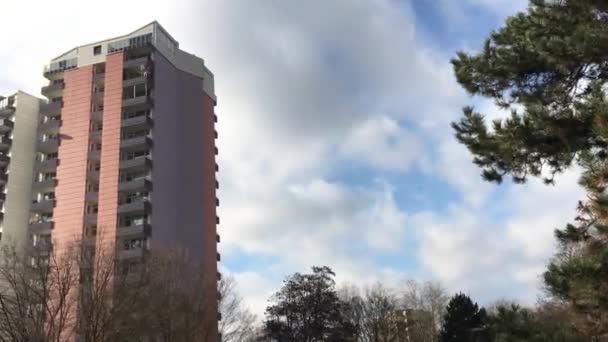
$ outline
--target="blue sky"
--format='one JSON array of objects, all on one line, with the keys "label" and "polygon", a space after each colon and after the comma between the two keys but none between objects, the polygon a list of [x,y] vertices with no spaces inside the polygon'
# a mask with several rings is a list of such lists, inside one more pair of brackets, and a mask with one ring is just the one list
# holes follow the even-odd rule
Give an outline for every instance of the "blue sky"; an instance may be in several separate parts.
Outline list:
[{"label": "blue sky", "polygon": [[[197,0],[108,2],[97,10],[96,18],[113,18],[109,27],[106,20],[91,21],[88,12],[75,0],[43,1],[26,0],[5,4],[3,10],[14,15],[0,22],[0,31],[21,33],[4,37],[0,50],[0,93],[10,93],[18,87],[36,94],[43,82],[39,73],[45,61],[74,46],[125,33],[156,19],[180,42],[182,48],[204,58],[216,76],[220,177],[222,270],[235,276],[248,304],[261,315],[267,298],[287,274],[321,264],[333,267],[340,283],[372,284],[378,281],[398,288],[408,278],[440,281],[450,292],[465,291],[484,304],[504,297],[532,304],[539,294],[539,276],[554,250],[552,231],[574,216],[574,207],[581,194],[574,172],[561,175],[555,187],[547,187],[534,180],[523,186],[503,185],[499,187],[482,182],[468,152],[454,140],[449,124],[460,116],[460,108],[471,103],[493,119],[504,115],[491,102],[467,96],[455,82],[449,61],[457,49],[474,50],[480,48],[483,38],[509,15],[525,8],[525,0],[417,0],[251,1]],[[42,18],[55,17],[53,26]],[[28,11],[35,6],[40,14]],[[122,11],[111,11],[115,4]]]}]

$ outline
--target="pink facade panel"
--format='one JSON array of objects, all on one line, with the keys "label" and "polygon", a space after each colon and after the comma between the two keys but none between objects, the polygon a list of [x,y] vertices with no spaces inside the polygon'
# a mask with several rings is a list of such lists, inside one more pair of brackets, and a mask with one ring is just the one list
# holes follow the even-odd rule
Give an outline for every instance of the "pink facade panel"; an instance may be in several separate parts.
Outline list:
[{"label": "pink facade panel", "polygon": [[[55,189],[56,205],[53,216],[55,223],[53,234],[54,248],[59,258],[83,237],[83,228],[85,208],[84,198],[86,189],[87,177],[87,166],[89,139],[90,112],[92,92],[92,67],[89,66],[74,70],[66,71],[64,76],[65,88],[63,95],[62,124],[60,131],[60,144],[58,149],[59,163],[57,170],[57,185]],[[66,333],[61,337],[61,341],[72,341],[76,339],[73,333],[77,318],[77,312],[75,307],[68,315],[66,325],[72,325],[72,329],[66,329]],[[77,292],[73,292],[73,297],[78,296]],[[72,298],[75,302],[78,298]]]},{"label": "pink facade panel", "polygon": [[98,229],[97,248],[114,248],[116,240],[119,172],[120,154],[123,75],[124,54],[121,52],[107,56],[106,63],[105,85],[102,140],[101,163],[99,182],[98,213],[97,225]]},{"label": "pink facade panel", "polygon": [[62,125],[60,129],[60,145],[58,149],[59,163],[57,170],[57,186],[55,190],[56,206],[54,213],[55,228],[53,232],[53,238],[56,250],[59,251],[82,238],[85,207],[85,197],[87,178],[87,164],[89,140],[89,131],[92,90],[92,65],[74,70],[66,71],[64,76],[65,86],[63,94]]}]

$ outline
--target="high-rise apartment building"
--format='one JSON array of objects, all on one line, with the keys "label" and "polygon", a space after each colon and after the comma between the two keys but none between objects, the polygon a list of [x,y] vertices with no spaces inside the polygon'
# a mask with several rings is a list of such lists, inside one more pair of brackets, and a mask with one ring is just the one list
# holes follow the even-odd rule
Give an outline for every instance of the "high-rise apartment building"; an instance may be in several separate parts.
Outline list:
[{"label": "high-rise apartment building", "polygon": [[[53,249],[58,251],[78,239],[93,241],[98,246],[115,247],[120,258],[138,258],[149,251],[179,248],[204,264],[207,273],[214,279],[219,276],[216,225],[219,221],[217,214],[216,147],[214,78],[202,59],[180,50],[179,45],[156,21],[127,35],[77,47],[52,60],[44,70],[44,76],[49,82],[41,91],[48,101],[43,101],[21,92],[0,101],[0,186],[7,190],[0,193],[0,200],[4,201],[2,240],[19,246],[53,241]],[[215,285],[205,289],[211,298],[218,298]]]}]

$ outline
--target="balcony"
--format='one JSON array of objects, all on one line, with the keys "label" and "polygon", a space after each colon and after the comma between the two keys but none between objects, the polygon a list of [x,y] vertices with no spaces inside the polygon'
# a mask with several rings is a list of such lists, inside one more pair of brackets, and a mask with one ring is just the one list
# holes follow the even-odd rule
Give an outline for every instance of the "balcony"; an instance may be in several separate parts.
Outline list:
[{"label": "balcony", "polygon": [[101,151],[99,150],[93,150],[88,152],[88,158],[91,160],[95,161],[99,161],[101,157]]},{"label": "balcony", "polygon": [[88,179],[98,181],[99,179],[100,172],[99,171],[91,170],[87,172]]},{"label": "balcony", "polygon": [[86,246],[95,246],[96,242],[96,236],[84,236],[82,239],[82,243]]},{"label": "balcony", "polygon": [[49,159],[42,161],[38,161],[37,164],[37,171],[44,172],[48,172],[55,171],[57,168],[58,163],[58,159],[54,158],[56,159]]},{"label": "balcony", "polygon": [[30,223],[29,227],[30,231],[30,233],[35,234],[47,234],[51,232],[51,231],[54,227],[54,222],[52,221],[37,221]]},{"label": "balcony", "polygon": [[12,143],[12,139],[4,135],[2,136],[0,136],[0,151],[3,152],[8,152]]},{"label": "balcony", "polygon": [[93,130],[95,131],[91,131],[89,134],[90,139],[94,141],[101,141],[102,135],[102,130]]},{"label": "balcony", "polygon": [[123,65],[124,69],[132,69],[130,68],[136,69],[140,69],[142,65],[144,66],[150,63],[148,57],[139,57],[141,58],[130,59],[125,61]]},{"label": "balcony", "polygon": [[100,73],[95,73],[93,76],[93,82],[96,83],[104,82],[105,80],[105,73],[103,72],[98,72]]},{"label": "balcony", "polygon": [[94,103],[103,104],[104,100],[104,92],[94,92],[92,95],[92,100]]},{"label": "balcony", "polygon": [[98,192],[96,191],[87,191],[85,195],[85,201],[89,203],[97,203],[98,201]]},{"label": "balcony", "polygon": [[58,132],[62,124],[62,121],[58,119],[49,119],[44,122],[40,123],[39,128],[40,131],[47,132],[51,132],[55,133]]},{"label": "balcony", "polygon": [[14,114],[15,110],[15,108],[13,104],[7,104],[9,105],[1,106],[0,107],[0,116],[4,116],[2,117],[8,116]]},{"label": "balcony", "polygon": [[10,157],[6,155],[2,154],[0,154],[0,166],[1,168],[5,168],[10,162]]},{"label": "balcony", "polygon": [[143,96],[136,97],[128,99],[123,99],[123,104],[122,104],[124,108],[139,107],[144,108],[148,107],[152,105],[152,101],[151,96],[147,95],[143,95]]},{"label": "balcony", "polygon": [[44,76],[47,77],[54,75],[52,74],[57,74],[70,69],[76,68],[78,63],[78,59],[77,58],[73,58],[71,59],[70,59],[59,61],[52,63],[44,68]]},{"label": "balcony", "polygon": [[141,77],[136,77],[124,80],[123,81],[123,87],[127,87],[137,85],[135,84],[145,83],[147,80],[147,78],[143,76],[139,76]]},{"label": "balcony", "polygon": [[2,119],[0,119],[0,133],[7,133],[11,131],[12,130],[14,126],[14,122],[6,118]]},{"label": "balcony", "polygon": [[52,152],[56,152],[58,149],[59,143],[59,139],[57,138],[46,138],[48,139],[39,140],[38,143],[38,150],[41,152],[47,153]]},{"label": "balcony", "polygon": [[65,87],[65,85],[62,81],[57,83],[51,84],[42,88],[41,91],[42,95],[46,96],[48,98],[56,97],[59,96]]},{"label": "balcony", "polygon": [[119,259],[121,259],[142,258],[144,255],[144,251],[146,251],[142,248],[137,248],[139,249],[124,250],[120,250],[119,253]]},{"label": "balcony", "polygon": [[61,109],[63,106],[63,101],[54,101],[56,102],[51,102],[42,104],[40,107],[40,113],[43,115],[51,116],[58,115],[61,113]]},{"label": "balcony", "polygon": [[137,170],[150,169],[152,166],[152,161],[149,157],[145,157],[141,156],[143,157],[138,157],[128,160],[124,160],[120,162],[120,169],[124,171]]},{"label": "balcony", "polygon": [[118,206],[118,213],[121,214],[127,214],[125,213],[134,214],[140,213],[142,214],[150,211],[151,207],[150,203],[147,199],[143,199],[133,201],[129,203],[123,203]]},{"label": "balcony", "polygon": [[147,178],[139,178],[141,179],[130,180],[132,181],[127,181],[119,183],[118,188],[118,190],[123,192],[146,191],[150,191],[152,188],[152,182]]},{"label": "balcony", "polygon": [[99,110],[101,111],[95,111],[91,113],[91,119],[95,121],[99,121],[99,122],[103,120],[103,111]]},{"label": "balcony", "polygon": [[85,225],[89,226],[93,226],[97,224],[97,214],[87,213],[88,214],[85,214],[84,222],[85,220]]},{"label": "balcony", "polygon": [[55,207],[55,200],[51,199],[43,199],[39,201],[33,201],[31,206],[31,210],[32,212],[41,213],[50,213],[52,212],[54,207]]},{"label": "balcony", "polygon": [[124,149],[140,149],[144,147],[148,147],[152,146],[152,139],[148,136],[139,136],[141,137],[128,138],[121,141],[121,148]]},{"label": "balcony", "polygon": [[149,224],[138,224],[140,225],[125,226],[119,227],[117,230],[117,234],[118,236],[123,237],[146,236],[150,234],[151,228]]},{"label": "balcony", "polygon": [[45,192],[48,190],[52,190],[57,184],[57,179],[51,178],[53,179],[48,179],[36,181],[33,185],[34,190],[41,192]]},{"label": "balcony", "polygon": [[130,118],[126,118],[122,120],[122,127],[125,128],[133,129],[148,128],[152,126],[152,119],[148,116],[150,115],[141,115],[139,116]]},{"label": "balcony", "polygon": [[142,48],[148,48],[152,46],[152,35],[150,32],[149,34],[139,35],[141,36],[132,37],[113,42],[108,44],[108,53],[125,50],[130,50]]}]

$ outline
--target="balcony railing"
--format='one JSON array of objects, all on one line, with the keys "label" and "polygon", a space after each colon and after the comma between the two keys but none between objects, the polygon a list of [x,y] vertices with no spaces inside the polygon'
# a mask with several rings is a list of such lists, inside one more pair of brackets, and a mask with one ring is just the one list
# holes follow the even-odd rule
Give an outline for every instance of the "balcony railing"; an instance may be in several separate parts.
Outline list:
[{"label": "balcony railing", "polygon": [[90,203],[94,203],[98,202],[98,192],[96,191],[87,191],[85,195],[85,200]]},{"label": "balcony railing", "polygon": [[91,213],[87,213],[86,215],[85,213],[85,218],[84,220],[86,225],[91,226],[93,226],[97,224],[97,214]]},{"label": "balcony railing", "polygon": [[45,96],[50,97],[54,97],[60,93],[65,87],[65,83],[61,82],[57,82],[59,83],[54,83],[46,86],[41,89],[41,93]]},{"label": "balcony railing", "polygon": [[152,126],[152,119],[146,114],[147,115],[142,115],[135,117],[130,118],[126,118],[122,120],[122,127],[125,128],[147,128]]},{"label": "balcony railing", "polygon": [[144,169],[148,169],[152,167],[152,161],[149,157],[143,156],[142,157],[138,157],[128,160],[124,160],[120,162],[120,168],[121,170]]},{"label": "balcony railing", "polygon": [[0,133],[6,133],[11,131],[14,127],[14,123],[13,121],[8,119],[9,118],[3,118],[5,119],[0,119]]},{"label": "balcony railing", "polygon": [[152,45],[152,34],[150,33],[148,34],[142,35],[135,37],[125,39],[109,43],[108,46],[108,53],[112,53],[112,52],[131,49],[150,46]]},{"label": "balcony railing", "polygon": [[120,182],[118,188],[119,191],[127,192],[138,191],[151,190],[152,188],[152,182],[147,178],[142,178],[133,180],[130,181]]},{"label": "balcony railing", "polygon": [[91,119],[95,121],[102,121],[103,119],[103,112],[101,111],[95,111],[91,113]]},{"label": "balcony railing", "polygon": [[149,58],[147,57],[139,57],[141,58],[137,58],[126,60],[122,66],[126,69],[131,68],[135,68],[140,69],[141,65],[145,66],[149,64]]},{"label": "balcony railing", "polygon": [[123,81],[123,87],[133,86],[137,84],[144,83],[146,82],[147,78],[143,76],[139,76],[141,77],[136,77],[128,79]]},{"label": "balcony railing", "polygon": [[40,113],[43,115],[51,115],[49,116],[61,114],[60,113],[63,106],[63,101],[54,101],[56,102],[51,102],[42,104],[40,107]]},{"label": "balcony railing", "polygon": [[152,146],[152,139],[148,136],[141,136],[137,137],[124,139],[121,142],[121,148],[126,149],[138,149],[144,147],[148,147]]},{"label": "balcony railing", "polygon": [[117,235],[121,237],[132,236],[142,236],[149,235],[151,228],[149,224],[142,224],[127,226],[123,226],[118,228],[117,231]]},{"label": "balcony railing", "polygon": [[152,104],[152,100],[150,96],[148,95],[145,95],[137,97],[128,99],[123,99],[123,107],[132,107],[139,106],[144,107],[153,105]]},{"label": "balcony railing", "polygon": [[41,131],[50,132],[54,132],[58,131],[62,124],[62,121],[57,119],[50,119],[48,120],[40,123],[39,128]]},{"label": "balcony railing", "polygon": [[46,138],[48,139],[43,139],[38,141],[38,150],[44,152],[52,152],[57,150],[59,145],[59,139],[57,138]]},{"label": "balcony railing", "polygon": [[151,208],[151,206],[150,202],[146,199],[142,198],[143,199],[131,201],[130,203],[124,203],[118,206],[118,213],[120,214],[131,213],[142,213],[149,212]]},{"label": "balcony railing", "polygon": [[101,151],[97,150],[93,150],[88,152],[88,157],[90,160],[99,161],[101,157]]},{"label": "balcony railing", "polygon": [[123,259],[140,258],[144,256],[144,254],[145,250],[142,248],[138,248],[136,249],[124,250],[120,250],[119,253],[119,259]]},{"label": "balcony railing", "polygon": [[50,179],[40,180],[35,182],[33,186],[35,190],[41,191],[40,190],[50,189],[54,188],[57,184],[57,179],[52,178]]},{"label": "balcony railing", "polygon": [[0,136],[0,151],[6,152],[9,150],[13,140],[5,135],[1,135],[3,136]]},{"label": "balcony railing", "polygon": [[30,226],[30,232],[34,234],[48,233],[49,232],[54,228],[54,222],[52,221],[36,221],[31,223],[30,222],[29,228]]},{"label": "balcony railing", "polygon": [[78,62],[78,58],[71,58],[73,59],[68,59],[52,63],[44,67],[44,75],[46,76],[50,74],[62,72],[66,70],[72,69],[77,67]]},{"label": "balcony railing", "polygon": [[48,213],[52,212],[52,211],[55,206],[55,200],[51,199],[43,199],[39,201],[33,201],[31,207],[31,211],[36,212]]},{"label": "balcony railing", "polygon": [[12,114],[15,112],[15,108],[13,104],[8,104],[4,105],[0,105],[0,116],[7,116]]},{"label": "balcony railing", "polygon": [[0,154],[0,167],[6,167],[10,162],[10,157],[4,154]]},{"label": "balcony railing", "polygon": [[53,171],[57,169],[58,161],[58,159],[54,158],[56,159],[49,159],[37,162],[37,170],[42,172],[49,171]]}]

